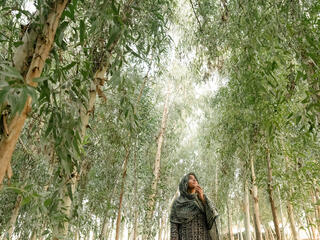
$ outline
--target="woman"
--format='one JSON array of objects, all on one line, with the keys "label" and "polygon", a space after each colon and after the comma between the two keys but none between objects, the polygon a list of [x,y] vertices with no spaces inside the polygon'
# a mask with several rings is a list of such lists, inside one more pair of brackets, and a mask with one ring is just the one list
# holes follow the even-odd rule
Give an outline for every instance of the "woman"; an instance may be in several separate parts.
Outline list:
[{"label": "woman", "polygon": [[218,215],[215,208],[203,192],[202,188],[199,186],[197,178],[194,173],[189,173],[183,177],[179,185],[180,196],[173,203],[170,216],[171,230],[171,240],[217,240],[219,239],[216,221]]}]

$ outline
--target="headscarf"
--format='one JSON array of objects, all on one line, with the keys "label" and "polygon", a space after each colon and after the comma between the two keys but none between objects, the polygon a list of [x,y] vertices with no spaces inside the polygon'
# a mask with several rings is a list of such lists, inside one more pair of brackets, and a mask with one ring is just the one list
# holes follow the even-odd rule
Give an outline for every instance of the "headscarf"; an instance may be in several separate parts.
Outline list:
[{"label": "headscarf", "polygon": [[188,192],[188,187],[189,175],[193,175],[196,179],[199,184],[199,182],[195,174],[191,172],[185,175],[181,180],[179,186],[180,195],[174,202],[171,209],[170,218],[170,222],[179,224],[186,223],[194,219],[194,217],[201,213],[205,215],[208,228],[210,230],[215,222],[215,218],[219,215],[213,206],[210,200],[204,195],[205,199],[205,204],[199,199],[197,194],[192,194]]}]

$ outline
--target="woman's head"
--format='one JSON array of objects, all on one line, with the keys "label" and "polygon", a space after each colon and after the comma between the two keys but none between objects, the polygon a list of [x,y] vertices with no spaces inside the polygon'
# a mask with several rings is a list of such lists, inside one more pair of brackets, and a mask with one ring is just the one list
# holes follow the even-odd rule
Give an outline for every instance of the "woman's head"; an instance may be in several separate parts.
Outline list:
[{"label": "woman's head", "polygon": [[195,188],[196,185],[198,185],[198,180],[196,176],[193,172],[191,172],[187,174],[181,179],[181,181],[179,185],[179,190],[181,195],[189,195],[189,191],[194,188]]},{"label": "woman's head", "polygon": [[188,190],[192,190],[193,189],[198,185],[198,181],[195,175],[193,174],[195,173],[190,173],[188,176]]}]

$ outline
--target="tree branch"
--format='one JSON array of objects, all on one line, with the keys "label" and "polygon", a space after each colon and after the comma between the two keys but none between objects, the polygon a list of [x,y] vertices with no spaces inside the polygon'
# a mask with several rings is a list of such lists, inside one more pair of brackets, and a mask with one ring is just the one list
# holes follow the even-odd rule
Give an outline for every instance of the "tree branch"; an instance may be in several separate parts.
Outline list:
[{"label": "tree branch", "polygon": [[202,30],[200,21],[195,11],[195,10],[192,0],[189,0],[190,3],[194,14],[197,21],[199,25],[199,29],[202,33],[204,31]]}]

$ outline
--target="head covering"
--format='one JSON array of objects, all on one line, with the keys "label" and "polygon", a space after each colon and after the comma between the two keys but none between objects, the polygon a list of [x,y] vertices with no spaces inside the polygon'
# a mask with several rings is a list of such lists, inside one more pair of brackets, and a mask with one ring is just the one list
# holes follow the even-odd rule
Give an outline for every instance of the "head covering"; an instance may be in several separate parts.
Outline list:
[{"label": "head covering", "polygon": [[198,199],[198,195],[196,194],[192,194],[188,192],[188,186],[189,176],[192,175],[198,180],[195,174],[191,172],[191,173],[186,174],[181,180],[179,185],[179,189],[180,195],[174,202],[171,209],[170,220],[171,222],[179,224],[184,223],[186,223],[190,221],[196,216],[200,213],[205,213],[205,211],[203,203]]}]

